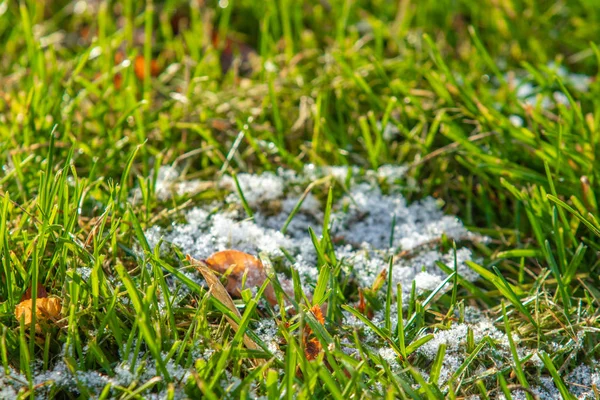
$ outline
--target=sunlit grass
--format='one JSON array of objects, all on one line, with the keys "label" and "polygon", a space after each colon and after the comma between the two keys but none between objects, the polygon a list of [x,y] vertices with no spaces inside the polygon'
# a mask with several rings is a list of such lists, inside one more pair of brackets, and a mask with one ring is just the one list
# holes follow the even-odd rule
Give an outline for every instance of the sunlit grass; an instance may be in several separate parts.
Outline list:
[{"label": "sunlit grass", "polygon": [[[600,227],[598,208],[599,83],[598,10],[590,3],[539,1],[474,2],[303,1],[137,2],[118,2],[0,2],[0,195],[0,361],[0,395],[122,398],[165,397],[369,398],[373,397],[432,398],[475,395],[533,396],[538,389],[568,397],[570,374],[584,364],[597,373]],[[309,192],[322,206],[322,221],[306,230],[317,253],[317,279],[307,294],[296,270],[289,271],[294,297],[271,275],[281,308],[269,307],[251,290],[237,300],[241,318],[210,294],[180,249],[168,243],[154,249],[146,238],[147,229],[183,221],[185,210],[238,195],[241,216],[253,218],[260,208],[249,203],[236,174],[283,170],[306,171],[307,164],[355,167],[344,181],[328,174],[302,186],[303,195],[279,228],[286,234]],[[472,231],[489,239],[465,243],[479,259],[465,263],[480,278],[475,282],[458,273],[457,263],[437,262],[448,278],[425,296],[413,288],[385,285],[392,275],[382,275],[379,286],[360,288],[348,278],[336,249],[339,239],[329,235],[332,206],[349,192],[351,178],[389,164],[406,166],[401,193],[411,203],[433,195]],[[64,305],[59,319],[34,316],[30,327],[15,318],[15,308],[29,287],[35,303],[38,282]],[[181,182],[202,181],[197,190],[162,196],[159,175],[161,165],[173,165]],[[496,332],[469,321],[471,309],[480,309],[507,341],[494,338]],[[456,251],[456,244],[442,234],[432,245],[442,253]],[[318,340],[320,351],[316,361],[307,356],[308,337]],[[459,350],[439,338],[465,331]],[[328,303],[324,326],[309,309]],[[216,183],[224,174],[234,177],[232,192]],[[364,343],[365,331],[381,342],[378,350]],[[253,332],[266,320],[274,321],[267,335]],[[382,312],[382,324],[374,323],[368,310]],[[286,252],[273,268],[294,259]],[[264,340],[277,337],[279,353]],[[394,256],[409,259],[415,254],[398,251]],[[362,328],[345,323],[351,314]],[[244,346],[244,332],[257,346]],[[235,332],[230,320],[247,329]],[[384,193],[390,182],[378,179]],[[459,365],[451,360],[462,351]],[[294,312],[281,311],[287,303]]]}]

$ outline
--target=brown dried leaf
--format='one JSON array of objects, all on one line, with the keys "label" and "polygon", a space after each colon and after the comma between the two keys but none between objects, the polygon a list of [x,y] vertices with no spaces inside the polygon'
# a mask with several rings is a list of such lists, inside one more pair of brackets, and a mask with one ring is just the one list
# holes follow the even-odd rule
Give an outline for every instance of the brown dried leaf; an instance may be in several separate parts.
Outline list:
[{"label": "brown dried leaf", "polygon": [[323,315],[321,307],[318,305],[314,305],[311,309],[311,311],[317,320],[321,325],[324,325],[325,321]]},{"label": "brown dried leaf", "polygon": [[387,280],[387,270],[383,269],[374,281],[371,290],[374,292],[378,292]]},{"label": "brown dried leaf", "polygon": [[357,310],[362,314],[366,316],[367,318],[372,319],[374,314],[372,310],[368,307],[362,290],[359,287],[359,303],[357,307]]},{"label": "brown dried leaf", "polygon": [[[61,309],[61,303],[60,299],[55,297],[49,298],[36,298],[36,320],[40,322],[56,318],[60,315]],[[16,305],[15,312],[15,316],[19,321],[23,316],[25,325],[31,324],[32,318],[32,299],[30,298]],[[36,323],[36,329],[40,327]]]},{"label": "brown dried leaf", "polygon": [[[209,268],[216,272],[227,276],[226,289],[231,296],[237,297],[241,296],[242,282],[245,273],[246,275],[245,288],[257,288],[261,287],[267,278],[264,267],[261,261],[252,255],[236,250],[224,250],[213,254],[208,258],[205,261]],[[270,283],[265,290],[265,296],[271,305],[278,304],[273,287]]]},{"label": "brown dried leaf", "polygon": [[[144,68],[145,64],[144,56],[138,54],[134,61],[134,72],[136,76],[139,80],[144,80],[145,74]],[[158,76],[160,72],[160,67],[156,59],[150,59],[150,76],[154,77]]]},{"label": "brown dried leaf", "polygon": [[[313,337],[313,333],[311,328],[307,325],[305,325],[303,338],[305,355],[308,360],[312,360],[316,359],[318,355],[322,350],[322,346],[317,338]],[[324,325],[325,322],[320,305],[314,305],[310,310],[320,324]]]},{"label": "brown dried leaf", "polygon": [[113,82],[115,89],[119,90],[120,89],[121,89],[123,82],[123,78],[121,74],[119,73],[118,73],[114,75]]},{"label": "brown dried leaf", "polygon": [[[187,258],[190,263],[196,267],[203,276],[208,284],[210,293],[235,314],[241,318],[241,314],[240,314],[228,292],[217,277],[209,267],[205,261],[194,259],[188,255]],[[243,340],[247,348],[252,349],[259,349],[256,343],[245,334]],[[228,321],[235,331],[239,330],[239,325],[232,319],[226,316]]]},{"label": "brown dried leaf", "polygon": [[317,358],[318,354],[322,351],[322,347],[318,339],[314,338],[308,339],[306,336],[304,345],[305,349],[305,355],[308,360],[313,360]]}]

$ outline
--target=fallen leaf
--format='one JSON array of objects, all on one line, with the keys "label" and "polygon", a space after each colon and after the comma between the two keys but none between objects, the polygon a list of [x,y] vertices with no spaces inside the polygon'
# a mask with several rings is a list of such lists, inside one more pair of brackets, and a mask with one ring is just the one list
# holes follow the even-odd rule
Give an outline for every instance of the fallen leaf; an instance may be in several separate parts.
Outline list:
[{"label": "fallen leaf", "polygon": [[117,65],[122,63],[125,59],[125,55],[124,51],[120,50],[119,50],[115,52],[114,57],[114,64]]},{"label": "fallen leaf", "polygon": [[366,316],[367,318],[372,319],[374,314],[372,310],[369,308],[367,306],[363,292],[364,291],[359,288],[358,292],[359,294],[359,303],[357,307],[357,310],[362,314]]},{"label": "fallen leaf", "polygon": [[[263,264],[259,259],[249,254],[235,250],[224,250],[213,254],[208,258],[205,261],[209,268],[214,271],[227,277],[226,290],[232,296],[238,297],[241,296],[243,278],[246,273],[245,288],[257,288],[261,287],[267,278]],[[277,299],[273,288],[270,283],[265,290],[265,296],[271,305],[277,305]]]},{"label": "fallen leaf", "polygon": [[[312,360],[316,359],[318,355],[322,350],[321,344],[318,339],[314,336],[312,330],[307,324],[304,329],[304,334],[303,338],[305,355],[308,360]],[[325,322],[320,305],[314,305],[310,310],[320,324],[324,325]]]},{"label": "fallen leaf", "polygon": [[374,281],[371,289],[373,292],[377,292],[384,284],[387,280],[387,270],[383,269],[379,274]]},{"label": "fallen leaf", "polygon": [[[144,56],[138,54],[134,61],[134,70],[135,74],[139,80],[144,80],[145,74],[144,68],[145,64]],[[151,59],[150,64],[150,76],[154,77],[158,76],[160,72],[160,68],[158,63],[155,59]]]},{"label": "fallen leaf", "polygon": [[119,90],[122,86],[123,78],[121,74],[119,73],[118,73],[114,75],[113,81],[115,89]]},{"label": "fallen leaf", "polygon": [[[61,302],[59,298],[53,297],[47,298],[36,298],[36,320],[41,322],[58,317],[61,311]],[[31,324],[32,318],[32,308],[33,306],[31,297],[30,299],[24,300],[17,305],[15,309],[15,316],[17,320],[24,318],[25,325]],[[36,330],[40,327],[36,324]]]},{"label": "fallen leaf", "polygon": [[[241,315],[238,310],[228,292],[206,262],[194,259],[188,255],[187,258],[190,263],[202,274],[208,285],[211,295],[212,295],[236,315],[241,319]],[[247,348],[252,349],[259,349],[256,343],[245,334],[243,340]],[[228,321],[235,331],[239,330],[239,325],[232,318],[225,316]]]},{"label": "fallen leaf", "polygon": [[309,339],[305,337],[304,348],[305,346],[305,355],[308,360],[313,360],[317,358],[318,354],[322,351],[322,347],[318,339],[314,338]]},{"label": "fallen leaf", "polygon": [[321,307],[317,305],[313,305],[315,306],[311,307],[311,311],[317,320],[321,325],[324,325],[325,321],[323,315]]}]

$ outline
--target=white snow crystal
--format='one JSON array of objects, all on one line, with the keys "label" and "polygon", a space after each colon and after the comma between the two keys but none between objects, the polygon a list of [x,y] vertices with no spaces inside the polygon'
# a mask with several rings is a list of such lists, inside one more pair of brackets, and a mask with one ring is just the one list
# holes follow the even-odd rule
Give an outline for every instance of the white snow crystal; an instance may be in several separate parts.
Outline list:
[{"label": "white snow crystal", "polygon": [[518,127],[518,128],[523,126],[524,125],[524,121],[523,120],[520,116],[516,115],[510,115],[509,118],[509,120],[513,126]]},{"label": "white snow crystal", "polygon": [[435,289],[438,285],[442,283],[442,280],[440,276],[432,274],[428,272],[419,272],[415,277],[415,284],[417,291],[421,292],[424,291],[431,291]]},{"label": "white snow crystal", "polygon": [[[394,256],[393,285],[402,284],[404,294],[408,294],[414,279],[419,293],[436,288],[446,276],[436,265],[437,260],[454,269],[454,256],[452,252],[442,254],[435,249],[442,235],[457,240],[478,238],[466,230],[456,217],[444,215],[437,200],[429,197],[409,205],[401,194],[393,190],[384,195],[377,185],[377,178],[392,179],[391,186],[404,172],[404,167],[383,166],[377,171],[360,175],[355,166],[351,168],[354,177],[350,185],[348,194],[335,201],[329,227],[338,260],[342,260],[345,272],[353,275],[361,287],[370,287],[381,272],[388,267],[390,257]],[[218,202],[207,206],[194,208],[186,212],[186,222],[173,224],[170,228],[151,227],[146,231],[149,244],[154,247],[160,240],[177,246],[185,253],[195,258],[206,258],[214,252],[232,248],[254,254],[264,253],[271,257],[282,257],[284,248],[295,260],[287,266],[298,270],[306,289],[317,280],[318,273],[317,256],[307,228],[312,228],[316,235],[322,234],[323,205],[311,192],[307,195],[284,235],[281,231],[307,185],[299,186],[300,177],[280,169],[277,173],[266,173],[261,175],[239,174],[238,179],[247,200],[256,210],[253,221],[244,218],[231,178],[224,179],[224,186],[228,187],[234,197],[234,208]],[[330,167],[318,168],[312,165],[305,165],[305,173],[311,174],[311,180],[329,174],[345,180],[348,167]],[[456,255],[459,273],[467,279],[474,279],[477,275],[463,264],[473,257],[468,248],[459,248]],[[260,207],[275,199],[279,205],[277,209],[265,210]],[[410,251],[407,257],[396,257],[400,251]]]},{"label": "white snow crystal", "polygon": [[[270,172],[266,172],[260,175],[255,175],[243,173],[236,175],[244,198],[250,207],[255,208],[266,202],[282,197],[284,188],[284,180],[279,176]],[[224,177],[221,182],[222,186],[238,194],[233,178],[229,177]]]}]

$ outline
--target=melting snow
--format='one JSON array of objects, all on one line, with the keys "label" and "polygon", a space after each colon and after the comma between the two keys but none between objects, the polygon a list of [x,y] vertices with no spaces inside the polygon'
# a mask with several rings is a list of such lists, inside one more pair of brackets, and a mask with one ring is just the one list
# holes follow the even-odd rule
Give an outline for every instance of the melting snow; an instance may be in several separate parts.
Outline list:
[{"label": "melting snow", "polygon": [[[255,213],[253,220],[247,219],[232,178],[224,178],[220,184],[233,193],[222,202],[190,209],[185,216],[186,222],[178,223],[166,228],[154,227],[145,232],[152,247],[161,240],[178,246],[182,251],[196,258],[205,258],[214,252],[230,248],[283,260],[283,249],[295,258],[287,267],[297,268],[307,288],[315,282],[318,272],[316,254],[308,232],[310,226],[320,235],[324,209],[317,196],[310,192],[284,234],[281,229],[309,183],[327,175],[344,182],[348,180],[348,172],[352,173],[348,193],[334,202],[330,231],[338,258],[342,260],[345,271],[353,276],[362,287],[371,286],[379,273],[387,267],[389,258],[402,252],[409,253],[404,257],[396,257],[393,272],[394,284],[401,283],[407,294],[414,280],[419,291],[431,290],[447,276],[434,264],[438,260],[454,268],[454,253],[440,253],[436,248],[443,234],[454,240],[482,240],[468,231],[456,217],[444,215],[438,202],[431,198],[409,204],[399,192],[400,187],[395,183],[402,175],[404,168],[388,166],[361,174],[357,168],[329,167],[320,169],[308,164],[305,169],[305,176],[282,170],[261,175],[239,174],[238,179],[244,197]],[[468,279],[476,277],[463,263],[473,257],[467,247],[459,249],[456,256],[459,272]],[[378,183],[383,179],[391,185],[389,193],[382,193]]]},{"label": "melting snow", "polygon": [[[384,166],[376,171],[362,171],[356,167],[333,167],[319,168],[308,164],[302,174],[284,170],[260,175],[238,174],[238,180],[244,197],[254,212],[254,219],[248,219],[243,209],[234,181],[227,176],[218,184],[232,193],[222,201],[198,206],[185,212],[184,221],[148,228],[146,235],[151,247],[162,243],[161,251],[168,251],[170,243],[195,258],[206,258],[212,253],[229,248],[267,256],[299,272],[306,291],[310,293],[318,275],[317,256],[307,229],[311,227],[319,237],[324,213],[322,187],[317,186],[306,198],[284,234],[282,228],[309,184],[322,177],[328,176],[344,185],[344,194],[334,200],[329,230],[336,256],[341,262],[344,273],[353,278],[360,287],[370,287],[393,257],[392,283],[402,285],[403,297],[408,295],[414,281],[418,295],[436,289],[447,276],[436,266],[438,261],[459,272],[465,279],[474,280],[477,276],[465,264],[474,257],[469,247],[458,247],[457,252],[440,250],[442,235],[459,242],[486,240],[469,232],[457,218],[443,214],[439,201],[429,198],[410,203],[400,194],[404,167]],[[439,383],[446,382],[467,357],[466,346],[467,331],[471,328],[476,346],[486,336],[496,343],[496,350],[485,348],[481,353],[498,361],[511,359],[506,336],[477,310],[467,306],[465,310],[465,323],[455,325],[447,330],[437,330],[433,339],[418,349],[417,354],[425,360],[433,361],[442,342],[447,346]],[[129,386],[133,381],[144,382],[159,374],[149,354],[141,352],[135,362],[130,355],[122,355],[122,361],[114,368],[115,376],[111,377],[94,371],[72,373],[60,356],[51,370],[42,372],[37,366],[34,384],[39,385],[49,382],[75,392],[79,381],[97,396],[107,384]],[[168,200],[174,195],[193,194],[205,187],[206,182],[179,182],[179,172],[171,167],[164,167],[159,171],[155,189],[158,200]],[[567,385],[581,398],[591,395],[590,386],[600,383],[599,369],[581,365],[566,377]],[[284,355],[279,348],[277,324],[271,318],[254,323],[253,328],[278,359]],[[0,398],[15,398],[19,389],[27,387],[27,379],[12,369],[8,375],[0,370]],[[345,325],[362,330],[367,347],[379,339],[351,314],[343,312]],[[552,383],[543,379],[533,390],[544,398],[557,398],[558,394]],[[376,348],[375,352],[395,370],[399,368],[396,354],[385,346]],[[171,360],[166,365],[171,375],[182,383],[191,373]],[[185,298],[185,289],[168,277],[169,289],[178,293],[174,305]],[[228,374],[221,387],[236,388],[242,381]],[[212,355],[210,351],[195,349],[192,354],[193,358],[207,360]],[[384,326],[385,315],[380,309],[371,320],[376,326]],[[203,280],[192,271],[185,271],[186,275],[199,282]],[[391,316],[397,316],[397,303],[392,303]],[[49,390],[41,388],[36,394],[43,396]],[[516,389],[515,399],[525,395]],[[158,293],[159,301],[164,305],[164,296]],[[83,276],[90,272],[86,269],[79,269]],[[387,191],[381,189],[380,183],[386,183]]]}]

